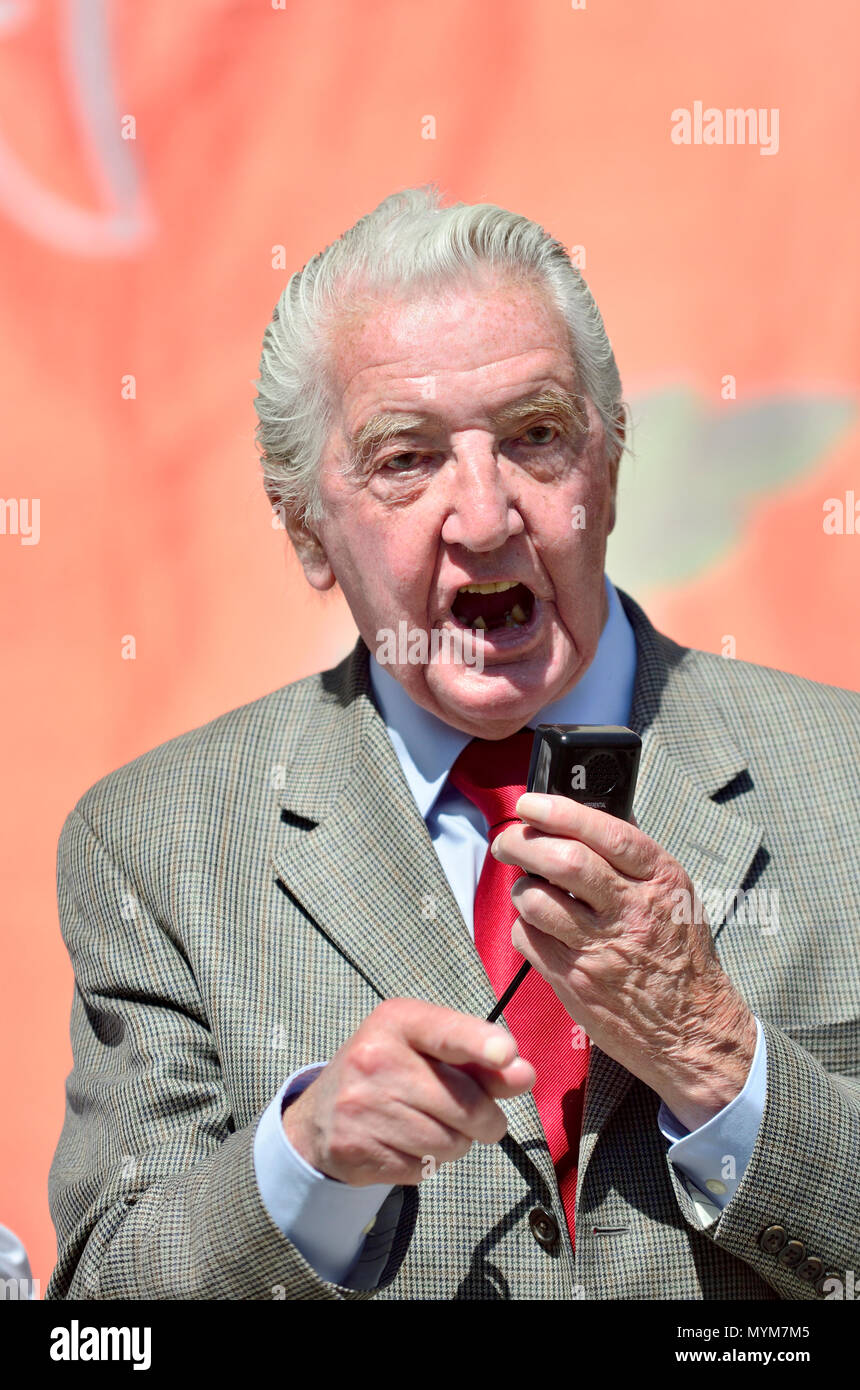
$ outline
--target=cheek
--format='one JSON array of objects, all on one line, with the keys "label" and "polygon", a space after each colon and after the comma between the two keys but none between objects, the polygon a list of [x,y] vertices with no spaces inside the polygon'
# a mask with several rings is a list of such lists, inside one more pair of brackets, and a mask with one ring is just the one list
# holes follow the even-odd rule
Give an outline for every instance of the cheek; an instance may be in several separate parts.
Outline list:
[{"label": "cheek", "polygon": [[398,509],[369,509],[353,518],[354,535],[358,538],[353,548],[357,550],[373,591],[397,599],[401,608],[422,606],[427,593],[432,587],[440,542],[440,512],[438,506],[414,507]]},{"label": "cheek", "polygon": [[572,483],[555,501],[545,516],[542,548],[544,555],[553,557],[550,563],[562,573],[582,575],[597,564],[605,544],[609,519],[607,495],[597,480],[581,478]]},{"label": "cheek", "polygon": [[359,520],[355,525],[356,542],[352,546],[353,560],[356,570],[355,586],[359,600],[365,610],[380,617],[407,616],[413,618],[422,611],[433,559],[425,535],[415,535],[408,526],[399,524],[397,518],[388,516],[382,525],[369,525]]}]

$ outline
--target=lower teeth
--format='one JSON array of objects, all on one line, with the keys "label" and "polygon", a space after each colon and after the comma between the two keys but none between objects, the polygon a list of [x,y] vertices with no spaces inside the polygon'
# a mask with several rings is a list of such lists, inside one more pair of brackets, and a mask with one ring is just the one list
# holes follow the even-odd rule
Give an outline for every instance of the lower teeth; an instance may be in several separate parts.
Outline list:
[{"label": "lower teeth", "polygon": [[[503,625],[509,628],[518,628],[527,624],[529,619],[519,603],[505,614]],[[483,617],[479,615],[468,626],[474,629],[483,631],[488,630],[493,630]],[[495,627],[497,628],[503,624],[496,623]]]}]

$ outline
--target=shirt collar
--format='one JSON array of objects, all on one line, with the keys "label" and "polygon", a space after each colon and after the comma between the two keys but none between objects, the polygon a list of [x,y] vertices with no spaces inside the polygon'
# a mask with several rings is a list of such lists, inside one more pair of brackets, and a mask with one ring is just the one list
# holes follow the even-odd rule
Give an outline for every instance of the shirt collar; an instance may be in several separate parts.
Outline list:
[{"label": "shirt collar", "polygon": [[[426,819],[459,753],[470,740],[470,735],[453,727],[412,700],[398,680],[370,652],[369,673],[373,693],[407,781],[422,817]],[[536,712],[526,725],[533,729],[540,723],[626,724],[630,716],[636,667],[635,635],[612,583],[604,575],[609,611],[593,660],[582,677],[568,693]]]}]

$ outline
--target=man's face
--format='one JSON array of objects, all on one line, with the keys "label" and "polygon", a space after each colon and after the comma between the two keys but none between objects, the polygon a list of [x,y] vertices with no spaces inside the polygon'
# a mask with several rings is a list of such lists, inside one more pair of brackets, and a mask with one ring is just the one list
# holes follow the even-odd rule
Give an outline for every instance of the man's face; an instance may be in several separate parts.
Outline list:
[{"label": "man's face", "polygon": [[[500,738],[518,730],[542,707],[566,693],[591,664],[607,614],[603,577],[606,537],[613,526],[617,460],[605,461],[603,428],[591,401],[573,400],[580,417],[566,415],[565,400],[580,393],[563,320],[539,289],[487,278],[486,283],[403,301],[387,299],[338,326],[332,363],[339,394],[337,417],[320,468],[324,518],[309,534],[289,528],[309,581],[321,591],[339,582],[364,641],[378,655],[383,631],[426,632],[448,628],[461,645],[439,646],[437,659],[421,664],[386,664],[415,702],[472,736]],[[527,586],[486,596],[459,594],[462,585],[506,580]],[[465,626],[471,628],[480,660],[445,660],[445,651],[461,652]],[[364,429],[382,415],[389,417],[383,438]],[[535,406],[522,404],[530,396],[555,392]],[[343,474],[340,464],[358,458],[358,466]]]}]

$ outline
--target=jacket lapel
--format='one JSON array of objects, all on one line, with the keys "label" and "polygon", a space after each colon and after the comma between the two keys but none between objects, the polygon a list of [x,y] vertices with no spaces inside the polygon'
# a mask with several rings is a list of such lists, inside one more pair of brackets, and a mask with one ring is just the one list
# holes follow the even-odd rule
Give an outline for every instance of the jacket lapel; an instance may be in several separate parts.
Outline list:
[{"label": "jacket lapel", "polygon": [[339,671],[351,694],[344,704],[325,703],[313,711],[302,734],[302,755],[290,768],[289,787],[281,796],[286,825],[272,856],[278,876],[302,907],[382,998],[410,996],[470,1012],[488,1012],[495,1000],[425,825],[406,782],[384,724],[372,700],[367,673],[368,648],[361,641]]}]

